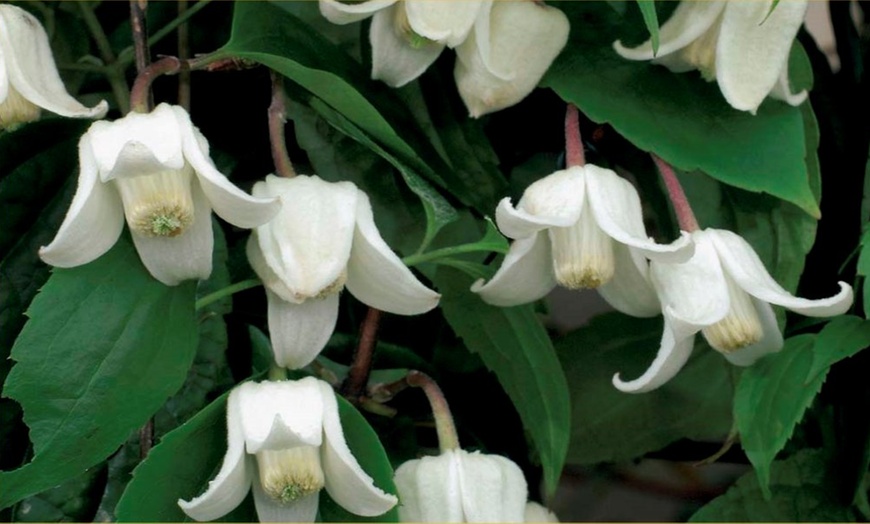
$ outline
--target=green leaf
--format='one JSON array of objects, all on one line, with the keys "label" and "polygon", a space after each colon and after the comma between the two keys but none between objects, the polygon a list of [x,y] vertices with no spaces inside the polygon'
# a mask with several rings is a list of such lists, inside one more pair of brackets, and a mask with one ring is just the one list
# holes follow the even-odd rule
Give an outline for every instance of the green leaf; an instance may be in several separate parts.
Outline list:
[{"label": "green leaf", "polygon": [[[867,228],[864,232],[861,239],[861,249],[857,264],[857,274],[864,276],[864,281],[862,285],[863,289],[863,308],[865,317],[870,318],[870,228]],[[868,171],[867,180],[870,180],[870,171]]]},{"label": "green leaf", "polygon": [[483,238],[476,242],[447,247],[420,254],[410,256],[403,259],[404,263],[409,266],[413,266],[427,262],[444,263],[445,259],[458,255],[467,253],[484,252],[488,253],[493,252],[504,254],[508,253],[509,245],[504,236],[500,233],[491,219],[486,218],[486,230]]},{"label": "green leaf", "polygon": [[829,522],[854,521],[854,516],[848,508],[838,503],[831,490],[826,457],[820,450],[804,450],[785,460],[774,462],[771,468],[771,488],[774,496],[765,500],[759,487],[759,480],[750,472],[743,476],[723,495],[718,497],[691,516],[690,522]]},{"label": "green leaf", "polygon": [[655,451],[683,438],[706,441],[724,439],[731,427],[731,400],[732,396],[731,365],[699,337],[694,355],[676,377],[657,390],[641,394],[626,394],[616,389],[610,380],[617,371],[624,377],[633,377],[641,374],[652,361],[659,347],[662,334],[662,318],[649,319],[635,318],[618,313],[609,313],[596,317],[586,326],[555,340],[556,350],[563,365],[571,392],[572,428],[567,461],[571,464],[585,465],[606,462],[625,462]]},{"label": "green leaf", "polygon": [[870,345],[870,320],[864,320],[854,316],[843,316],[832,319],[817,336],[814,345],[812,366],[806,378],[807,383],[813,380],[821,373],[826,371],[834,364],[842,360],[853,356]]},{"label": "green leaf", "polygon": [[51,489],[23,500],[14,506],[14,515],[13,520],[17,522],[77,522],[92,521],[96,512],[96,507],[99,500],[98,492],[103,488],[105,467],[94,468]]},{"label": "green leaf", "polygon": [[740,435],[742,445],[758,476],[758,482],[766,498],[770,498],[771,465],[777,453],[784,447],[804,413],[820,390],[826,377],[826,373],[816,375],[812,380],[807,380],[813,360],[813,347],[816,335],[801,335],[788,339],[780,352],[765,357],[744,371],[739,380],[734,399],[734,415]]},{"label": "green leaf", "polygon": [[637,4],[641,12],[645,25],[650,34],[653,53],[657,54],[659,46],[659,25],[658,18],[655,6],[655,0],[637,0]]},{"label": "green leaf", "polygon": [[703,81],[697,73],[674,74],[662,66],[622,59],[611,47],[613,41],[625,31],[619,16],[606,6],[591,2],[571,2],[560,5],[575,26],[585,28],[571,33],[568,49],[583,49],[582,53],[562,53],[542,81],[542,85],[554,89],[564,100],[574,103],[593,121],[609,124],[641,150],[654,152],[670,164],[687,171],[698,169],[727,184],[755,192],[764,192],[793,203],[815,217],[819,217],[819,209],[810,186],[805,161],[806,149],[801,109],[770,99],[763,104],[755,115],[735,110],[726,103],[716,84]]},{"label": "green leaf", "polygon": [[479,355],[488,368],[494,372],[516,408],[541,458],[547,492],[551,493],[555,490],[566,456],[570,427],[570,397],[564,374],[549,337],[536,316],[532,305],[504,308],[489,306],[469,290],[473,279],[453,269],[440,268],[433,279],[442,294],[441,307],[445,317],[458,336],[462,338],[469,350]]},{"label": "green leaf", "polygon": [[197,343],[196,323],[193,312],[194,283],[187,283],[174,287],[167,287],[154,280],[143,267],[129,239],[124,235],[112,250],[92,263],[72,269],[56,269],[28,311],[29,319],[12,350],[12,358],[17,361],[6,381],[4,394],[22,404],[36,455],[30,463],[14,471],[0,473],[4,489],[0,496],[1,508],[75,476],[104,459],[126,440],[130,432],[139,427],[182,385],[193,358]]}]

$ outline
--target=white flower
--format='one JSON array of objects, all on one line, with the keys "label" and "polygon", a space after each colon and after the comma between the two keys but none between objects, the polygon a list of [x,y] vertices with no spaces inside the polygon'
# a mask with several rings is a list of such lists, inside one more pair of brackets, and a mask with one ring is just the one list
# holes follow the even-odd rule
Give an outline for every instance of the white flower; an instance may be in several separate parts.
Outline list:
[{"label": "white flower", "polygon": [[180,107],[161,104],[151,113],[133,113],[113,122],[95,122],[79,141],[80,171],[77,190],[68,212],[53,241],[40,249],[40,256],[46,263],[60,267],[72,267],[90,262],[109,250],[116,242],[123,228],[125,216],[143,264],[156,279],[168,285],[175,285],[186,279],[207,278],[210,273],[213,242],[211,210],[235,226],[250,228],[266,222],[278,212],[281,203],[275,198],[254,198],[235,187],[215,167],[208,155],[208,142],[192,124],[186,111]]},{"label": "white flower", "polygon": [[520,468],[507,458],[496,455],[482,454],[478,452],[470,453],[460,449],[445,450],[441,455],[412,460],[401,465],[395,472],[395,482],[400,497],[399,516],[402,522],[520,522],[524,520],[527,496],[527,484]]},{"label": "white flower", "polygon": [[472,117],[478,117],[516,104],[528,95],[537,85],[541,78],[567,43],[570,25],[563,11],[539,2],[499,0],[493,3],[491,9],[483,10],[477,20],[474,30],[465,42],[456,49],[457,55],[454,76],[460,94]]},{"label": "white flower", "polygon": [[638,194],[632,185],[610,170],[587,164],[558,171],[535,182],[527,188],[515,209],[507,197],[501,201],[496,212],[496,221],[503,234],[515,239],[500,269],[488,283],[479,280],[471,288],[488,303],[499,306],[511,306],[530,302],[543,297],[558,284],[570,289],[597,288],[603,297],[616,309],[635,316],[655,316],[660,310],[658,300],[648,281],[648,264],[645,258],[675,262],[690,258],[693,247],[687,234],[669,245],[657,244],[646,235]]},{"label": "white flower", "polygon": [[376,487],[372,479],[360,466],[348,448],[340,422],[335,394],[329,384],[311,377],[296,381],[243,383],[230,393],[227,409],[227,451],[220,470],[203,494],[189,501],[179,500],[178,504],[187,515],[198,521],[214,520],[228,513],[242,502],[252,488],[258,517],[263,522],[313,522],[317,513],[320,489],[325,488],[334,501],[352,513],[362,516],[382,515],[397,503],[396,497]]},{"label": "white flower", "polygon": [[383,240],[374,222],[369,198],[351,182],[329,183],[313,175],[284,178],[269,175],[264,182],[257,182],[252,193],[260,197],[280,197],[284,203],[281,212],[270,222],[257,228],[248,241],[247,252],[250,263],[265,285],[268,299],[268,322],[277,365],[298,369],[311,362],[326,344],[334,329],[338,314],[339,292],[345,285],[354,296],[369,306],[391,313],[413,315],[426,312],[437,306],[440,295],[422,285]]},{"label": "white flower", "polygon": [[92,108],[85,107],[69,95],[58,73],[51,51],[47,34],[37,19],[19,7],[3,3],[0,7],[0,129],[38,119],[41,108],[65,117],[100,118],[105,115],[108,106],[104,100]]},{"label": "white flower", "polygon": [[417,78],[435,61],[445,47],[454,48],[465,40],[470,31],[481,8],[489,3],[481,0],[459,0],[455,1],[435,0],[371,0],[345,3],[338,0],[320,0],[319,6],[322,14],[333,23],[342,24],[352,23],[373,15],[370,31],[370,38],[372,49],[372,78],[382,80],[392,87],[399,87]]},{"label": "white flower", "polygon": [[683,0],[659,31],[660,43],[657,54],[653,52],[651,40],[634,49],[625,48],[618,40],[613,46],[621,56],[634,60],[649,60],[663,65],[676,72],[698,69],[707,80],[716,79],[725,98],[734,108],[754,113],[767,95],[771,95],[792,105],[798,105],[806,99],[806,92],[791,94],[788,76],[788,59],[793,41],[803,21],[807,7],[807,0],[781,0],[770,14],[772,0],[758,1],[728,1],[724,0],[696,1]]},{"label": "white flower", "polygon": [[677,264],[650,261],[651,281],[660,297],[664,318],[664,330],[659,352],[648,370],[638,378],[627,382],[620,379],[618,372],[612,380],[619,390],[635,393],[653,390],[671,379],[684,366],[692,351],[696,333],[701,331],[712,347],[723,354],[728,361],[739,366],[749,366],[767,353],[779,351],[784,343],[770,304],[779,305],[806,316],[834,316],[844,312],[852,305],[853,293],[848,283],[840,282],[840,292],[831,298],[812,300],[795,297],[778,285],[768,273],[752,247],[739,235],[725,230],[708,229],[691,233],[696,246],[694,255],[687,263]]},{"label": "white flower", "polygon": [[531,501],[526,504],[524,518],[524,522],[532,523],[533,522],[559,522],[559,521],[555,514],[547,508],[536,502]]}]

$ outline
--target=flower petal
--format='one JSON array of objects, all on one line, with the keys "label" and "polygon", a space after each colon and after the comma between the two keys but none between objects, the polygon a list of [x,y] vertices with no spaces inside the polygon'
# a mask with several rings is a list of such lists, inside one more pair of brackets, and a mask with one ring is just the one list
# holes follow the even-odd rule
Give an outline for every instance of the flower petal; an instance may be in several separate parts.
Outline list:
[{"label": "flower petal", "polygon": [[805,89],[797,93],[792,93],[789,77],[788,67],[786,66],[782,71],[777,82],[768,96],[783,101],[793,106],[797,106],[803,103],[808,98],[808,93]]},{"label": "flower petal", "polygon": [[271,268],[266,261],[260,247],[257,232],[255,228],[251,233],[246,244],[246,252],[249,263],[257,275],[263,283],[265,288],[278,296],[285,301],[296,304],[300,304],[306,300],[300,297],[287,287],[281,279]]},{"label": "flower petal", "polygon": [[318,380],[312,377],[308,377],[295,381],[266,381],[258,383],[246,382],[237,387],[234,392],[238,398],[239,420],[244,437],[247,453],[254,454],[262,450],[278,450],[301,446],[320,446],[322,442],[323,408],[324,402]]},{"label": "flower petal", "polygon": [[86,107],[69,95],[59,74],[52,53],[47,34],[37,19],[22,9],[11,5],[0,5],[0,45],[5,63],[5,72],[8,76],[8,82],[26,99],[34,104],[61,116],[89,118],[103,118],[108,108],[106,100],[91,108]]},{"label": "flower petal", "polygon": [[255,475],[252,488],[257,515],[259,522],[315,522],[319,505],[319,492],[302,497],[288,504],[283,504],[276,501],[263,490],[260,482],[259,475]]},{"label": "flower petal", "polygon": [[96,163],[93,156],[90,136],[86,133],[79,142],[80,171],[77,189],[66,215],[55,237],[49,245],[40,248],[39,255],[45,263],[59,267],[72,267],[88,263],[105,253],[115,244],[123,229],[124,219],[123,209],[120,197],[113,187],[110,187],[99,180]]},{"label": "flower petal", "polygon": [[213,237],[211,211],[208,201],[198,185],[194,184],[191,189],[194,208],[194,219],[192,224],[179,235],[174,237],[148,237],[133,231],[132,238],[142,262],[154,278],[167,285],[173,286],[189,279],[208,279],[212,270]]},{"label": "flower petal", "polygon": [[772,308],[769,303],[753,298],[752,301],[761,322],[762,332],[762,338],[756,343],[751,345],[729,353],[723,353],[726,359],[731,363],[738,366],[750,366],[766,354],[778,352],[782,349],[784,342]]},{"label": "flower petal", "polygon": [[441,42],[452,48],[462,43],[468,35],[474,23],[483,2],[479,0],[474,0],[459,2],[446,2],[442,0],[414,0],[403,3],[411,29],[419,35],[431,40]]},{"label": "flower petal", "polygon": [[537,502],[530,501],[526,504],[524,516],[524,522],[530,523],[551,522],[559,522],[559,521],[555,514],[551,511]]},{"label": "flower petal", "polygon": [[374,222],[370,202],[364,192],[360,191],[356,212],[356,226],[349,261],[347,267],[347,289],[358,299],[370,306],[391,313],[405,315],[414,315],[424,313],[437,306],[440,295],[423,285],[383,240]]},{"label": "flower petal", "polygon": [[615,272],[611,280],[597,289],[601,296],[612,306],[623,313],[637,317],[650,317],[658,315],[661,311],[659,299],[649,279],[649,269],[648,262],[639,252],[619,243],[614,243]]},{"label": "flower petal", "polygon": [[211,481],[203,494],[188,501],[178,499],[178,506],[190,517],[199,521],[208,521],[215,520],[230,512],[244,500],[251,486],[254,464],[249,464],[245,452],[245,444],[241,421],[240,388],[237,388],[230,393],[227,405],[227,452],[217,476]]},{"label": "flower petal", "polygon": [[464,522],[522,522],[525,514],[525,505],[528,495],[527,484],[520,468],[513,462],[498,455],[482,454],[478,452],[470,453],[456,449],[459,459],[459,476],[464,517]]},{"label": "flower petal", "polygon": [[751,295],[763,301],[785,307],[806,316],[834,316],[844,313],[851,307],[853,299],[853,289],[844,282],[839,282],[841,292],[829,298],[813,300],[796,297],[785,290],[772,278],[751,246],[740,236],[730,231],[709,229],[705,233],[716,250],[724,268],[740,287]]},{"label": "flower petal", "polygon": [[707,1],[684,1],[679,3],[671,16],[659,29],[659,44],[657,53],[654,53],[651,39],[636,48],[626,48],[619,40],[614,43],[614,50],[624,58],[632,60],[650,60],[672,54],[687,46],[710,30],[725,7],[727,2],[711,0]]},{"label": "flower petal", "polygon": [[331,22],[337,24],[346,24],[356,22],[365,18],[380,10],[395,4],[398,0],[369,0],[362,2],[344,2],[337,0],[319,0],[319,6],[321,14]]},{"label": "flower petal", "polygon": [[532,237],[519,239],[513,242],[501,266],[494,276],[486,284],[481,278],[472,285],[471,291],[479,294],[484,301],[495,306],[508,307],[528,303],[542,298],[556,286],[550,240],[546,232],[541,232]]},{"label": "flower petal", "polygon": [[613,171],[589,164],[585,168],[587,198],[599,227],[615,240],[641,251],[643,255],[652,260],[675,263],[687,261],[693,252],[693,245],[687,233],[668,245],[658,244],[647,236],[643,221],[641,204],[637,191],[631,183],[620,177]]},{"label": "flower petal", "polygon": [[452,450],[437,456],[425,456],[419,459],[409,460],[396,469],[394,479],[400,499],[399,514],[400,522],[463,522],[462,493],[459,478],[459,464],[458,453],[465,453],[460,450]]},{"label": "flower petal", "polygon": [[760,2],[730,2],[725,9],[722,19],[716,54],[716,77],[724,97],[734,108],[754,113],[763,100],[774,88],[787,64],[792,44],[805,16],[807,8],[807,0],[791,0],[778,3],[771,13],[772,0]]},{"label": "flower petal", "polygon": [[412,81],[422,74],[438,57],[444,48],[444,44],[426,40],[414,44],[404,35],[399,33],[394,26],[394,9],[402,9],[403,5],[398,5],[379,12],[374,15],[370,29],[370,38],[372,49],[372,78],[381,80],[392,87],[400,87]]},{"label": "flower petal", "polygon": [[502,233],[513,239],[530,237],[540,231],[552,227],[568,227],[576,223],[581,214],[585,197],[585,188],[584,167],[575,166],[564,170],[557,171],[534,182],[525,191],[516,208],[511,205],[509,197],[502,199],[496,210],[496,222]]},{"label": "flower petal", "polygon": [[299,304],[287,302],[267,288],[268,314],[268,322],[275,360],[279,366],[291,369],[299,369],[311,363],[327,344],[335,328],[338,315],[339,294],[334,292],[323,298],[310,298]]},{"label": "flower petal", "polygon": [[361,467],[347,446],[339,417],[335,394],[330,385],[322,381],[317,381],[322,392],[323,404],[323,427],[324,435],[321,456],[325,480],[325,488],[334,501],[350,512],[360,516],[376,516],[384,513],[396,505],[398,500],[394,495],[386,493],[374,485],[374,481]]},{"label": "flower petal", "polygon": [[209,144],[198,129],[194,127],[187,112],[179,106],[171,106],[177,119],[182,138],[182,145],[184,156],[196,173],[198,179],[216,214],[231,224],[247,229],[259,226],[271,220],[281,210],[281,201],[277,198],[258,198],[249,195],[235,186],[221,173],[217,170],[209,156]]},{"label": "flower petal", "polygon": [[324,181],[318,177],[300,175],[290,179],[269,175],[264,182],[257,182],[253,191],[256,196],[279,197],[284,203],[279,214],[271,221],[257,228],[257,238],[264,259],[271,269],[294,295],[297,302],[310,297],[316,297],[328,288],[339,285],[349,260],[354,234],[359,191],[351,182],[332,183]]},{"label": "flower petal", "polygon": [[650,367],[638,378],[628,381],[623,381],[617,372],[611,381],[617,389],[627,393],[639,393],[653,390],[664,384],[676,375],[686,363],[693,350],[695,334],[698,330],[693,326],[683,323],[678,319],[673,317],[667,308],[664,314],[665,320],[661,344],[658,352]]}]

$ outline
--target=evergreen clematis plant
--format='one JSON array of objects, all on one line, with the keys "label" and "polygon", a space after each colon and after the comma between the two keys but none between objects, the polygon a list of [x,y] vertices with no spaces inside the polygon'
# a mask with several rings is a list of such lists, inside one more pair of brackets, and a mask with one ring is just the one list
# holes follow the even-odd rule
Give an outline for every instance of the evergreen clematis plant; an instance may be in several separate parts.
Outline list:
[{"label": "evergreen clematis plant", "polygon": [[21,8],[4,3],[0,7],[0,130],[38,119],[41,108],[62,116],[84,118],[103,118],[108,108],[107,102],[103,101],[91,108],[86,107],[69,95],[59,75],[45,30],[37,19]]},{"label": "evergreen clematis plant", "polygon": [[807,8],[807,0],[790,0],[778,2],[771,12],[774,0],[758,1],[686,1],[680,3],[668,21],[661,26],[659,33],[660,44],[656,53],[650,40],[635,48],[627,48],[618,41],[614,45],[615,50],[625,58],[633,60],[649,60],[667,67],[675,73],[698,69],[707,81],[716,80],[724,97],[733,108],[754,113],[768,95],[796,106],[806,100],[807,92],[791,93],[788,72],[788,60],[792,44],[805,16]]}]

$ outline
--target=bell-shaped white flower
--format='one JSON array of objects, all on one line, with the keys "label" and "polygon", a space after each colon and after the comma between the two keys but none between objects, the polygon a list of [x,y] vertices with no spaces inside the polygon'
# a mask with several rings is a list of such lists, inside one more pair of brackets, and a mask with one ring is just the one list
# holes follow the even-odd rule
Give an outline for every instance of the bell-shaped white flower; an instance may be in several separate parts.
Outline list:
[{"label": "bell-shaped white flower", "polygon": [[41,108],[65,117],[100,118],[105,115],[108,107],[104,100],[92,108],[85,107],[68,94],[55,64],[46,32],[38,20],[22,8],[3,3],[0,7],[0,130],[37,119]]},{"label": "bell-shaped white flower", "polygon": [[482,11],[475,24],[474,30],[463,44],[456,48],[457,54],[454,76],[460,95],[473,118],[514,105],[526,97],[536,86],[551,64],[567,43],[570,25],[566,15],[558,9],[540,2],[508,0],[501,0],[493,3],[490,9]]},{"label": "bell-shaped white flower", "polygon": [[515,239],[501,267],[488,283],[478,280],[471,288],[487,302],[499,306],[512,306],[540,299],[558,284],[570,289],[597,288],[601,295],[615,308],[630,315],[642,317],[657,315],[660,310],[658,300],[649,282],[649,266],[645,258],[674,262],[685,261],[692,255],[693,246],[687,233],[669,245],[659,245],[646,235],[639,196],[631,183],[609,170],[588,164],[558,171],[535,182],[527,188],[515,209],[507,197],[501,201],[496,212],[496,220],[500,230],[508,237]]},{"label": "bell-shaped white flower", "polygon": [[316,176],[277,177],[270,174],[264,182],[257,182],[252,193],[259,197],[280,197],[284,203],[281,212],[270,222],[257,228],[248,240],[247,253],[251,265],[265,285],[268,299],[268,322],[276,362],[282,367],[299,368],[311,362],[327,343],[334,329],[338,314],[339,292],[345,285],[355,297],[369,306],[394,314],[415,315],[429,311],[439,303],[440,295],[424,286],[384,242],[375,224],[368,197],[351,182],[329,183]]},{"label": "bell-shaped white flower", "polygon": [[450,449],[437,456],[429,456],[408,461],[397,468],[394,478],[400,499],[399,512],[400,520],[404,522],[520,522],[524,520],[528,490],[526,482],[521,470],[513,461],[501,456],[467,452],[461,449]]},{"label": "bell-shaped white flower", "polygon": [[749,366],[766,354],[781,350],[783,342],[771,305],[776,304],[807,316],[832,316],[844,313],[852,305],[853,293],[848,283],[840,282],[840,293],[827,299],[812,300],[795,297],[779,286],[769,274],[753,248],[740,236],[732,232],[714,229],[692,232],[696,248],[693,257],[685,263],[679,264],[650,261],[651,280],[660,298],[664,317],[664,331],[658,354],[647,371],[635,380],[623,381],[617,372],[612,383],[622,391],[635,393],[653,390],[670,380],[683,367],[693,350],[695,335],[700,331],[714,349],[722,353],[728,361],[739,366]]},{"label": "bell-shaped white flower", "polygon": [[99,257],[113,246],[121,233],[125,219],[130,228],[133,241],[145,267],[158,280],[168,285],[175,285],[186,279],[206,278],[210,275],[213,240],[211,210],[235,226],[250,228],[266,222],[278,212],[281,203],[276,199],[251,197],[233,185],[215,167],[209,156],[209,144],[191,122],[188,113],[181,107],[162,104],[150,113],[131,113],[115,122],[96,121],[79,141],[80,172],[77,189],[68,212],[53,241],[40,249],[40,256],[46,263],[60,267],[71,267],[85,264]]},{"label": "bell-shaped white flower", "polygon": [[454,48],[465,40],[470,31],[481,8],[489,3],[481,0],[448,1],[440,0],[368,0],[361,2],[343,2],[339,0],[319,0],[320,11],[331,22],[339,24],[352,23],[373,15],[370,31],[370,38],[372,49],[372,78],[381,80],[393,87],[399,87],[417,78],[435,61],[445,47]]},{"label": "bell-shaped white flower", "polygon": [[205,492],[189,501],[179,500],[178,504],[187,515],[198,521],[215,520],[228,513],[241,503],[252,488],[258,516],[261,522],[313,522],[317,513],[320,489],[324,488],[334,501],[352,513],[369,517],[383,514],[397,503],[396,497],[376,487],[372,479],[361,467],[348,448],[340,421],[335,393],[327,383],[311,377],[295,381],[243,383],[230,393],[227,409],[227,451],[220,470]]},{"label": "bell-shaped white flower", "polygon": [[543,522],[559,522],[557,516],[551,511],[537,502],[530,501],[526,504],[524,516],[524,522],[530,523]]},{"label": "bell-shaped white flower", "polygon": [[634,60],[651,60],[676,72],[698,69],[707,80],[716,80],[726,100],[736,109],[754,113],[768,94],[796,106],[806,99],[806,91],[792,94],[788,78],[788,59],[793,41],[804,19],[807,8],[807,0],[783,0],[770,12],[773,0],[757,1],[729,1],[723,0],[695,1],[683,0],[659,31],[660,46],[655,54],[650,41],[630,50],[617,41],[613,47],[623,57]]}]

